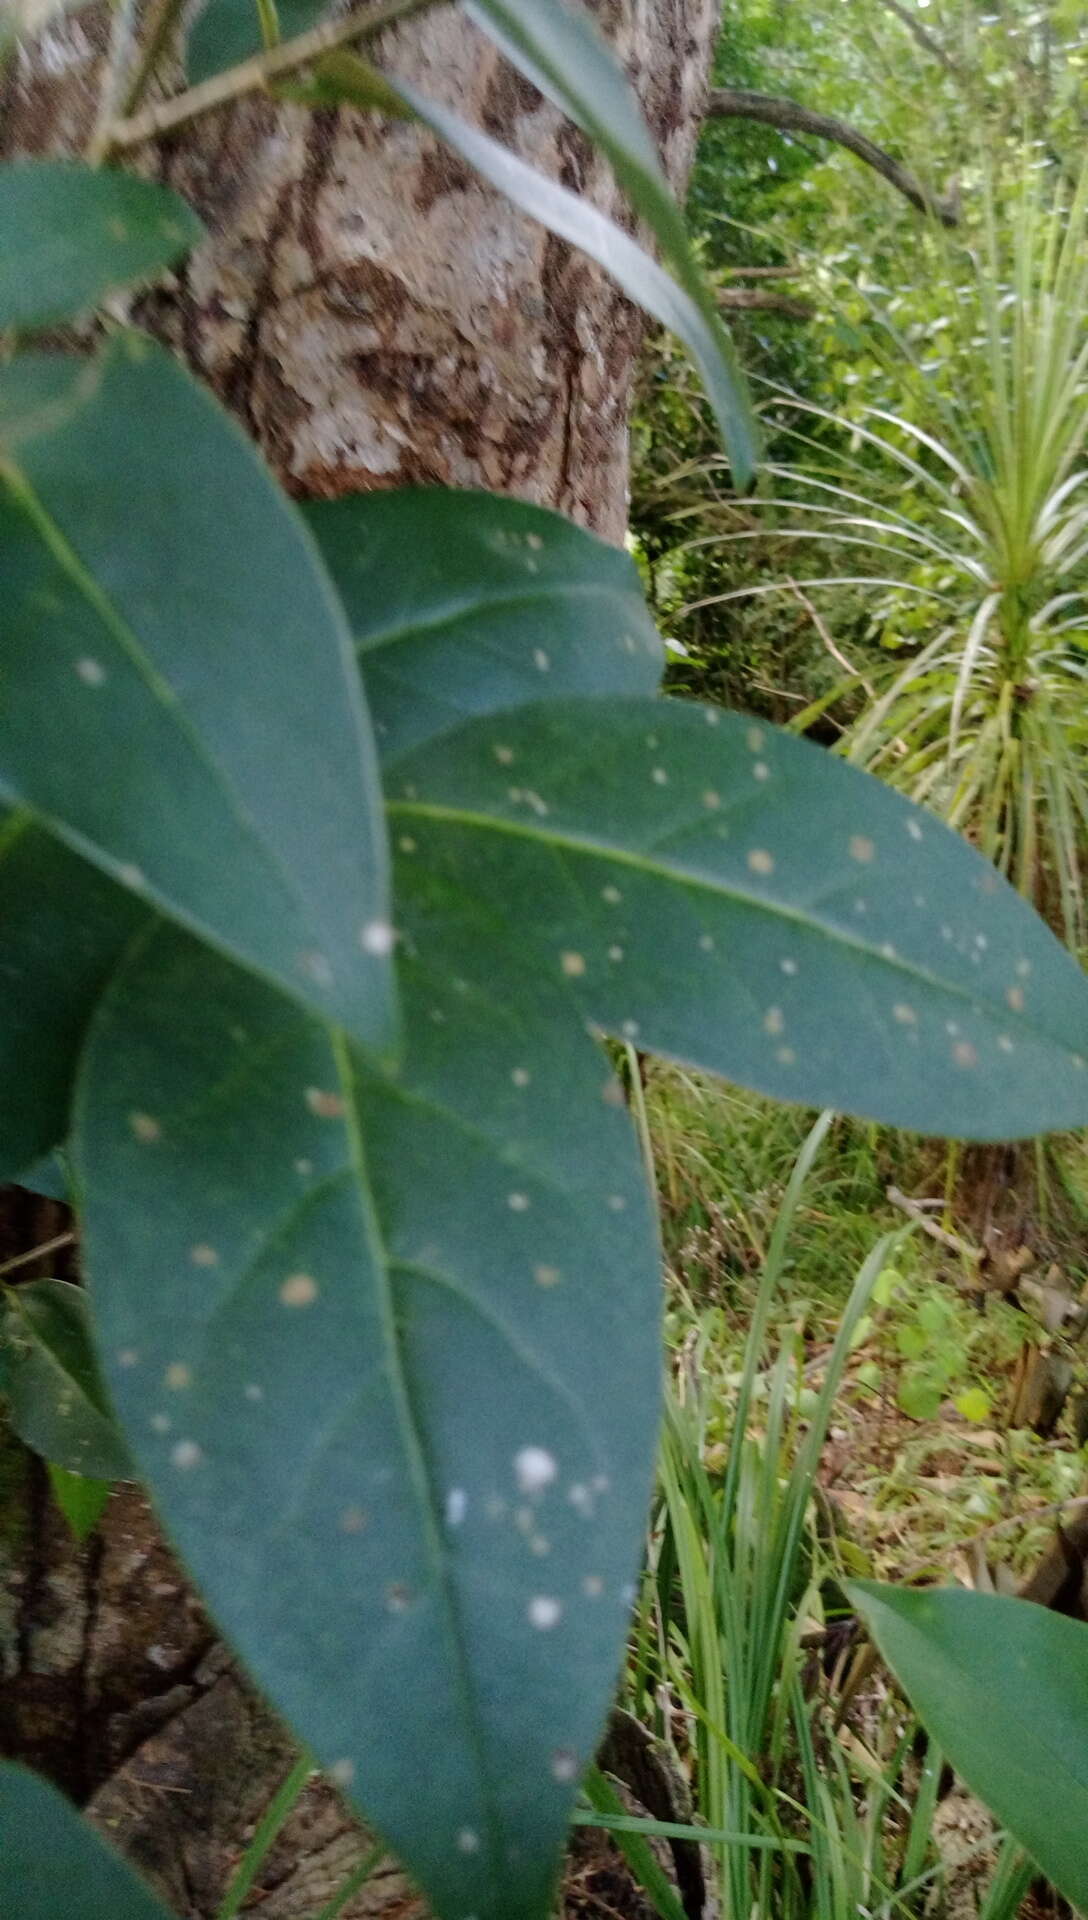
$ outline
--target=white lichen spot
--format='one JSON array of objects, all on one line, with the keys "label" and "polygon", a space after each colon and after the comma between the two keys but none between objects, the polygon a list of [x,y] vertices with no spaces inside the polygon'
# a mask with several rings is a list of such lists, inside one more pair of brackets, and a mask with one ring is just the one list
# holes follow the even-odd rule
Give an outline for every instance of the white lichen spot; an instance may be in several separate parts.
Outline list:
[{"label": "white lichen spot", "polygon": [[972,1068],[977,1065],[978,1057],[975,1047],[969,1042],[965,1040],[960,1040],[953,1046],[952,1055],[955,1064],[962,1068]]},{"label": "white lichen spot", "polygon": [[129,1127],[136,1140],[141,1144],[155,1144],[162,1138],[162,1128],[160,1122],[153,1116],[145,1112],[134,1112],[129,1115]]},{"label": "white lichen spot", "polygon": [[917,1015],[915,1009],[907,1003],[896,1003],[892,1010],[894,1019],[900,1024],[913,1027],[917,1022]]},{"label": "white lichen spot", "polygon": [[752,768],[754,778],[760,782],[766,782],[770,777],[770,769],[766,762],[757,761]]},{"label": "white lichen spot", "polygon": [[849,852],[852,859],[862,864],[870,864],[875,857],[876,847],[872,839],[867,836],[859,834],[851,837],[849,844]]},{"label": "white lichen spot", "polygon": [[168,1416],[162,1412],[157,1412],[151,1416],[150,1423],[152,1430],[158,1434],[163,1435],[169,1432],[172,1424]]},{"label": "white lichen spot", "polygon": [[594,1499],[590,1488],[582,1483],[573,1483],[568,1491],[568,1500],[578,1514],[582,1517],[588,1519],[592,1517],[594,1509]]},{"label": "white lichen spot", "polygon": [[107,677],[105,669],[98,660],[90,657],[84,657],[76,662],[75,671],[80,680],[87,686],[93,688],[100,688],[105,682]]},{"label": "white lichen spot", "polygon": [[652,733],[645,736],[645,745],[651,751],[655,751],[658,746],[658,737]]},{"label": "white lichen spot", "polygon": [[775,1057],[779,1064],[788,1067],[796,1064],[796,1053],[790,1046],[783,1046],[776,1049]]},{"label": "white lichen spot", "polygon": [[171,1450],[170,1458],[174,1467],[182,1471],[188,1471],[202,1463],[204,1455],[198,1443],[190,1439],[184,1439],[177,1442]]},{"label": "white lichen spot", "polygon": [[552,1777],[558,1784],[570,1784],[578,1777],[578,1760],[573,1750],[565,1748],[555,1749],[552,1755],[550,1765]]},{"label": "white lichen spot", "polygon": [[988,937],[983,933],[980,932],[975,935],[975,944],[979,951],[985,951],[988,947]]},{"label": "white lichen spot", "polygon": [[798,964],[794,959],[787,957],[780,960],[780,968],[783,974],[789,977],[793,977],[797,975],[798,971]]},{"label": "white lichen spot", "polygon": [[349,1535],[357,1535],[364,1531],[367,1524],[367,1515],[363,1509],[355,1505],[350,1505],[342,1511],[339,1522],[340,1530]]},{"label": "white lichen spot", "polygon": [[118,869],[118,878],[123,885],[132,890],[141,891],[146,888],[147,882],[145,873],[139,866],[133,863],[124,863]]},{"label": "white lichen spot", "polygon": [[626,1209],[627,1203],[626,1199],[623,1195],[617,1194],[613,1194],[608,1197],[608,1208],[613,1212],[618,1213],[622,1212]]},{"label": "white lichen spot", "polygon": [[632,1019],[627,1019],[622,1022],[621,1030],[625,1038],[632,1040],[636,1039],[640,1032],[640,1027],[638,1022]]},{"label": "white lichen spot", "polygon": [[407,1611],[411,1604],[412,1598],[411,1590],[406,1584],[399,1582],[394,1582],[386,1590],[385,1600],[387,1611],[396,1614],[402,1614]]},{"label": "white lichen spot", "polygon": [[704,933],[699,937],[698,946],[701,951],[710,952],[714,950],[715,944],[714,937],[708,933]]},{"label": "white lichen spot", "polygon": [[313,1277],[307,1273],[297,1271],[286,1278],[279,1289],[280,1303],[289,1308],[303,1308],[311,1306],[318,1298],[319,1288]]},{"label": "white lichen spot", "polygon": [[707,706],[704,710],[704,717],[707,725],[715,728],[719,726],[720,722],[720,714],[714,709]]},{"label": "white lichen spot", "polygon": [[912,817],[908,817],[905,823],[908,835],[916,842],[920,842],[923,837],[923,831],[921,825],[918,820]]},{"label": "white lichen spot", "polygon": [[539,672],[544,673],[550,671],[551,659],[546,650],[542,648],[536,648],[533,654],[534,665]]},{"label": "white lichen spot", "polygon": [[245,1398],[249,1401],[255,1403],[262,1401],[264,1397],[264,1392],[263,1387],[258,1383],[250,1382],[245,1385],[244,1392]]},{"label": "white lichen spot", "polygon": [[447,1525],[452,1528],[458,1527],[463,1523],[467,1513],[468,1499],[465,1489],[457,1486],[449,1490],[446,1500],[445,1512]]},{"label": "white lichen spot", "polygon": [[566,977],[575,978],[583,976],[586,971],[586,964],[583,954],[576,952],[568,951],[562,953],[560,957],[561,970]]},{"label": "white lichen spot", "polygon": [[500,765],[508,766],[514,763],[515,757],[513,749],[507,745],[498,744],[493,747],[494,758]]},{"label": "white lichen spot", "polygon": [[547,1449],[533,1444],[520,1450],[514,1458],[514,1471],[520,1491],[528,1496],[537,1493],[555,1481],[559,1469],[555,1458]]},{"label": "white lichen spot", "polygon": [[608,950],[608,957],[611,962],[616,963],[623,962],[625,949],[622,946],[613,944]]},{"label": "white lichen spot", "polygon": [[1022,1013],[1025,1005],[1025,996],[1022,988],[1018,986],[1013,986],[1006,992],[1006,1001],[1011,1010]]},{"label": "white lichen spot", "polygon": [[535,1283],[542,1288],[547,1289],[557,1286],[561,1281],[562,1276],[560,1270],[553,1266],[540,1264],[534,1267],[533,1276]]},{"label": "white lichen spot", "polygon": [[527,1536],[533,1532],[535,1521],[533,1509],[527,1505],[514,1510],[514,1524],[521,1533]]},{"label": "white lichen spot", "polygon": [[595,1574],[591,1574],[584,1577],[581,1584],[581,1589],[586,1598],[599,1598],[603,1593],[605,1584],[602,1576]]},{"label": "white lichen spot", "polygon": [[470,1855],[479,1852],[480,1842],[479,1836],[473,1828],[461,1828],[457,1836],[457,1850],[463,1854]]},{"label": "white lichen spot", "polygon": [[541,1557],[547,1556],[551,1549],[549,1541],[543,1535],[533,1535],[529,1541],[529,1549],[534,1556]]},{"label": "white lichen spot", "polygon": [[189,1366],[181,1362],[174,1362],[167,1367],[164,1374],[164,1384],[170,1391],[184,1391],[192,1386],[192,1374]]},{"label": "white lichen spot", "polygon": [[342,1095],[314,1087],[305,1090],[305,1102],[311,1113],[322,1119],[343,1119],[347,1110]]},{"label": "white lichen spot", "polygon": [[1014,1052],[1014,1044],[1011,1038],[1005,1034],[1000,1034],[997,1041],[998,1049],[1005,1053],[1010,1054]]},{"label": "white lichen spot", "polygon": [[417,850],[417,842],[411,835],[404,835],[399,838],[398,843],[399,850],[406,855],[414,854]]},{"label": "white lichen spot", "polygon": [[560,1601],[553,1596],[539,1595],[530,1599],[527,1609],[527,1616],[530,1624],[537,1630],[546,1631],[556,1627],[562,1616],[562,1606]]},{"label": "white lichen spot", "polygon": [[200,1268],[213,1268],[219,1263],[219,1255],[216,1249],[209,1244],[204,1242],[193,1245],[190,1249],[190,1260],[192,1264]]},{"label": "white lichen spot", "polygon": [[668,773],[665,768],[658,766],[652,769],[651,778],[654,784],[661,786],[668,784]]},{"label": "white lichen spot", "polygon": [[530,1084],[531,1076],[530,1071],[522,1067],[514,1068],[511,1074],[511,1079],[515,1087],[523,1089]]},{"label": "white lichen spot", "polygon": [[897,959],[897,950],[892,942],[885,942],[881,944],[880,951],[882,957],[889,961],[893,961]]},{"label": "white lichen spot", "polygon": [[507,1204],[510,1210],[517,1213],[526,1212],[530,1206],[530,1197],[523,1192],[515,1191],[508,1194],[507,1199]]},{"label": "white lichen spot", "polygon": [[395,930],[389,922],[378,919],[367,923],[360,931],[360,944],[364,952],[376,957],[387,957],[393,952],[396,940]]},{"label": "white lichen spot", "polygon": [[329,1778],[338,1786],[342,1788],[350,1788],[354,1781],[356,1770],[354,1762],[348,1758],[341,1758],[332,1763],[328,1770]]},{"label": "white lichen spot", "polygon": [[773,855],[767,849],[757,848],[749,852],[747,858],[747,865],[753,873],[763,876],[771,875],[776,867]]},{"label": "white lichen spot", "polygon": [[314,1172],[313,1162],[307,1158],[299,1158],[294,1161],[294,1170],[301,1177],[309,1177]]},{"label": "white lichen spot", "polygon": [[761,728],[753,726],[747,730],[746,741],[748,748],[752,753],[760,753],[764,747],[765,735]]},{"label": "white lichen spot", "polygon": [[333,985],[333,969],[326,955],[316,950],[308,950],[299,957],[299,967],[317,986],[328,989]]},{"label": "white lichen spot", "polygon": [[606,904],[614,905],[619,904],[622,900],[622,892],[615,886],[610,884],[605,886],[602,890],[601,896]]},{"label": "white lichen spot", "polygon": [[128,1347],[119,1350],[116,1356],[117,1364],[121,1367],[127,1369],[134,1367],[139,1364],[139,1354],[136,1349]]},{"label": "white lichen spot", "polygon": [[768,1010],[764,1018],[763,1025],[764,1030],[769,1036],[776,1037],[782,1034],[785,1028],[785,1019],[781,1008],[772,1005]]},{"label": "white lichen spot", "polygon": [[721,805],[721,798],[720,793],[713,789],[706,789],[702,796],[702,805],[709,811],[717,811]]},{"label": "white lichen spot", "polygon": [[602,1087],[601,1096],[605,1104],[614,1108],[623,1108],[626,1103],[622,1086],[617,1078],[609,1078]]}]

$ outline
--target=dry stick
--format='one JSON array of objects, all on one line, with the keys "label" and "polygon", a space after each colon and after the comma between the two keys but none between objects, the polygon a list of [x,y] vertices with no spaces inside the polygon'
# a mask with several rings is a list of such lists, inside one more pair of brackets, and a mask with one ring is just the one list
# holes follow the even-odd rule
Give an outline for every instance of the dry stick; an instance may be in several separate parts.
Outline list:
[{"label": "dry stick", "polygon": [[67,1231],[52,1239],[0,1265],[0,1278],[28,1264],[53,1252],[75,1244],[77,1235],[71,1231]]},{"label": "dry stick", "polygon": [[442,3],[446,0],[377,0],[377,4],[360,7],[339,21],[326,23],[222,72],[168,101],[153,104],[142,112],[115,123],[108,133],[108,151],[123,151],[168,132],[220,106],[264,88],[271,80],[312,62],[325,53],[352,40],[372,37],[387,27]]},{"label": "dry stick", "polygon": [[767,125],[785,133],[800,133],[830,141],[846,149],[877,172],[920,211],[936,216],[947,228],[959,225],[958,210],[950,199],[942,199],[886,151],[853,126],[833,116],[816,113],[787,98],[744,89],[716,89],[709,95],[708,118],[743,118]]},{"label": "dry stick", "polygon": [[850,662],[837,646],[827,626],[815,606],[791,576],[786,576],[787,584],[812,621],[825,647],[833,659],[846,670],[848,674],[860,684],[870,699],[875,702],[877,696],[874,687]]},{"label": "dry stick", "polygon": [[978,1265],[981,1259],[979,1251],[957,1236],[952,1234],[941,1227],[927,1215],[920,1204],[904,1194],[894,1185],[887,1188],[886,1197],[891,1204],[903,1211],[917,1223],[923,1232],[946,1249],[972,1265]]}]

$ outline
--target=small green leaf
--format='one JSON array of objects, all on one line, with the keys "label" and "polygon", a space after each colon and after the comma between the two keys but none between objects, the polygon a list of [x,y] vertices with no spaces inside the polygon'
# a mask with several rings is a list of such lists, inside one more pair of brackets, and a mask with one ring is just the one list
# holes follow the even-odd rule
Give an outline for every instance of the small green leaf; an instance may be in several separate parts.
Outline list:
[{"label": "small green leaf", "polygon": [[387,778],[391,829],[433,874],[534,943],[547,973],[565,977],[589,1021],[645,1048],[688,1060],[780,1098],[859,1113],[919,1131],[998,1139],[1088,1122],[1088,980],[1044,924],[966,842],[882,784],[809,743],[690,701],[560,700],[475,722],[400,759]]},{"label": "small green leaf", "polygon": [[[130,938],[148,916],[143,904],[38,826],[27,811],[6,813],[0,808],[0,894],[3,900],[3,976],[5,991],[0,1026],[0,1178],[44,1190],[32,1167],[67,1135],[69,1101],[78,1050],[95,1001]],[[57,1190],[55,1176],[50,1189],[57,1198],[67,1198],[67,1189]]]},{"label": "small green leaf", "polygon": [[[402,1856],[444,1920],[544,1920],[578,1781],[594,1750],[618,1669],[644,1528],[659,1407],[659,1251],[636,1144],[618,1087],[560,982],[544,982],[513,940],[461,920],[461,897],[415,872],[410,857],[398,896],[408,1052],[399,1078],[383,1079],[250,977],[166,929],[134,952],[111,985],[94,1025],[77,1096],[75,1148],[96,1324],[117,1410],[164,1519],[230,1640],[303,1739]],[[134,1137],[129,1115],[149,1104],[152,1087],[162,1130],[153,1142]]]},{"label": "small green leaf", "polygon": [[0,1760],[0,1912],[14,1920],[104,1920],[167,1920],[167,1910],[52,1785],[20,1766]]},{"label": "small green leaf", "polygon": [[897,1396],[898,1404],[902,1412],[912,1419],[920,1421],[928,1421],[937,1418],[944,1396],[943,1382],[935,1381],[928,1371],[910,1370],[904,1374],[900,1383]]},{"label": "small green leaf", "polygon": [[919,1326],[909,1323],[896,1330],[895,1342],[898,1353],[903,1357],[909,1359],[919,1359],[928,1352],[931,1343],[925,1332]]},{"label": "small green leaf", "polygon": [[406,81],[387,75],[393,89],[414,113],[486,180],[532,218],[597,261],[630,299],[677,335],[689,351],[699,371],[714,409],[732,464],[735,485],[742,488],[751,484],[758,455],[758,443],[747,391],[728,336],[694,266],[682,285],[614,222],[587,201],[540,172],[444,106],[424,96]]},{"label": "small green leaf", "polygon": [[662,644],[646,606],[635,566],[627,555],[546,510],[488,493],[432,488],[375,493],[310,504],[303,509],[344,606],[359,656],[381,755],[385,761],[478,715],[518,706],[542,694],[652,694],[665,664]]},{"label": "small green leaf", "polygon": [[1032,1856],[1053,1884],[1080,1910],[1088,1904],[1088,1626],[1026,1601],[953,1589],[916,1591],[866,1583],[853,1583],[847,1593],[923,1721],[953,1767]]},{"label": "small green leaf", "polygon": [[113,290],[150,279],[185,255],[203,237],[202,225],[183,199],[168,189],[126,173],[85,167],[72,162],[22,159],[0,166],[0,330],[44,327],[91,309]]},{"label": "small green leaf", "polygon": [[965,1390],[957,1396],[954,1403],[956,1410],[962,1417],[975,1424],[983,1424],[990,1418],[992,1411],[992,1403],[989,1394],[980,1387],[974,1387]]},{"label": "small green leaf", "polygon": [[0,1337],[5,1353],[4,1384],[12,1429],[23,1442],[46,1459],[70,1471],[108,1480],[132,1477],[129,1456],[109,1408],[92,1345],[87,1300],[82,1289],[63,1281],[49,1279],[5,1287],[0,1298]]},{"label": "small green leaf", "polygon": [[[209,0],[190,31],[187,50],[186,67],[190,85],[195,85],[217,73],[262,51],[263,41],[255,0]],[[312,29],[329,9],[329,0],[274,0],[281,40],[287,40]]]},{"label": "small green leaf", "polygon": [[0,534],[5,560],[0,626],[5,691],[0,720],[0,800],[28,807],[60,840],[110,874],[134,899],[156,907],[378,1050],[389,1047],[393,1026],[386,857],[373,746],[344,618],[302,524],[238,429],[172,356],[142,335],[120,334],[96,361],[26,354],[0,369]]},{"label": "small green leaf", "polygon": [[109,1499],[111,1488],[111,1482],[74,1473],[51,1462],[47,1466],[50,1483],[55,1500],[77,1541],[83,1544],[94,1531]]},{"label": "small green leaf", "polygon": [[573,119],[606,154],[634,209],[651,228],[692,310],[697,325],[674,329],[694,353],[732,463],[735,485],[742,490],[751,483],[759,455],[759,435],[744,376],[711,291],[691,251],[684,220],[670,190],[642,112],[623,71],[588,12],[570,0],[470,0],[465,8],[522,72]]}]

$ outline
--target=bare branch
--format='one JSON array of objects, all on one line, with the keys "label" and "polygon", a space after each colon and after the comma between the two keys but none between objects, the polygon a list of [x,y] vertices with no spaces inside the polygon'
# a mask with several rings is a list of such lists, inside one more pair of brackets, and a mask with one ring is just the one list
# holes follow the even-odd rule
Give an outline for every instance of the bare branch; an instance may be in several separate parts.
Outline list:
[{"label": "bare branch", "polygon": [[796,320],[807,320],[813,316],[814,308],[808,301],[761,289],[741,287],[719,288],[717,295],[717,303],[723,310],[736,311],[760,311],[775,312]]},{"label": "bare branch", "polygon": [[936,217],[945,227],[956,227],[960,216],[952,199],[942,199],[890,155],[852,125],[832,116],[814,112],[787,98],[741,89],[716,89],[711,94],[708,109],[709,118],[741,118],[764,124],[784,133],[798,133],[831,141],[851,152],[891,184],[918,210]]},{"label": "bare branch", "polygon": [[960,77],[959,68],[940,43],[910,9],[899,0],[883,0],[888,11],[892,12],[924,51],[937,61],[947,74],[955,79]]}]

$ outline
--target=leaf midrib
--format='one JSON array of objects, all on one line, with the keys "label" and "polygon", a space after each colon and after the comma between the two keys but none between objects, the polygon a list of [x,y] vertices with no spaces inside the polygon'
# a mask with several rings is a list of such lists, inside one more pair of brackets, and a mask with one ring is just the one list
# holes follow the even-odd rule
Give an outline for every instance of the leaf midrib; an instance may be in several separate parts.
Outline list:
[{"label": "leaf midrib", "polygon": [[500,1864],[502,1823],[495,1786],[490,1776],[462,1625],[450,1591],[449,1557],[444,1544],[422,1440],[416,1424],[397,1331],[392,1282],[393,1263],[387,1253],[373,1200],[357,1096],[356,1075],[346,1038],[339,1029],[329,1031],[339,1084],[345,1103],[345,1129],[375,1283],[379,1323],[388,1363],[389,1392],[395,1407],[410,1474],[423,1520],[424,1544],[433,1569],[449,1639],[456,1658],[457,1687],[461,1696],[464,1724],[469,1733],[488,1829],[491,1862],[496,1870]]},{"label": "leaf midrib", "polygon": [[[583,830],[538,828],[526,821],[518,821],[464,806],[416,800],[386,798],[386,814],[494,832],[549,848],[552,852],[593,856],[673,885],[686,886],[748,910],[819,934],[900,976],[954,999],[993,1018],[999,1012],[1002,1023],[1009,1026],[1009,1013],[980,992],[946,979],[898,954],[891,959],[876,945],[787,905],[760,896],[735,883],[712,878],[684,866],[671,866],[630,849],[618,847]],[[1021,1014],[1013,1015],[1014,1031],[1027,1032],[1074,1058],[1074,1047]]]},{"label": "leaf midrib", "polygon": [[556,600],[580,598],[627,599],[641,616],[645,612],[640,599],[633,591],[599,581],[570,581],[561,577],[551,579],[544,575],[536,585],[491,596],[468,596],[425,618],[416,617],[409,623],[404,623],[355,642],[355,652],[361,662],[379,650],[440,633],[464,620],[533,606],[542,600],[553,606]]}]

